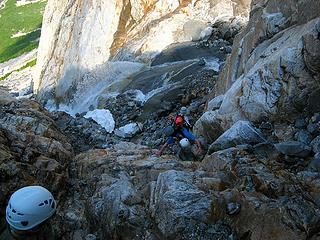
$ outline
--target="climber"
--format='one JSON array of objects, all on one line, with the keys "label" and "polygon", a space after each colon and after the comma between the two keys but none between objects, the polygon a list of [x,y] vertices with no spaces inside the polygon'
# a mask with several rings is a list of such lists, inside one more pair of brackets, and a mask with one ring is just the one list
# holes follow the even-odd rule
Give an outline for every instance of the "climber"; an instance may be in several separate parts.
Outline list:
[{"label": "climber", "polygon": [[182,117],[184,122],[183,125],[189,132],[192,128],[191,124],[190,123],[189,118],[187,116],[187,108],[185,107],[181,107],[181,108],[178,114],[175,116],[172,114],[169,115],[169,119],[173,121],[173,125],[175,120],[178,116]]},{"label": "climber", "polygon": [[202,154],[202,148],[199,140],[194,137],[184,126],[184,119],[183,117],[178,115],[175,119],[173,126],[170,126],[164,129],[165,134],[168,138],[167,142],[163,145],[159,151],[158,150],[157,156],[161,156],[166,147],[171,145],[175,143],[175,142],[185,138],[191,143],[195,143],[197,145],[199,154]]},{"label": "climber", "polygon": [[29,240],[55,239],[53,232],[50,224],[44,224],[56,213],[56,203],[51,193],[46,189],[40,186],[28,186],[20,189],[13,193],[6,208],[6,213],[7,229],[4,233],[0,235],[0,239],[31,239]]},{"label": "climber", "polygon": [[192,127],[190,123],[189,119],[187,115],[187,108],[185,107],[181,107],[180,111],[178,115],[183,117],[184,121],[184,126],[189,132],[192,128]]}]

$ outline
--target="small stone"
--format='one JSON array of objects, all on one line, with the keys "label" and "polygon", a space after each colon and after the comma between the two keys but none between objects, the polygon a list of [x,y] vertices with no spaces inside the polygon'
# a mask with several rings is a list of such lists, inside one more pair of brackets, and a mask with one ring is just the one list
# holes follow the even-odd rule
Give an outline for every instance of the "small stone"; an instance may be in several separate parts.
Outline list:
[{"label": "small stone", "polygon": [[96,236],[92,234],[88,234],[85,238],[85,240],[95,240],[98,238]]},{"label": "small stone", "polygon": [[312,149],[314,153],[320,153],[320,136],[316,137],[311,143]]},{"label": "small stone", "polygon": [[204,58],[201,58],[198,63],[199,66],[205,66],[206,64],[206,62]]},{"label": "small stone", "polygon": [[77,222],[78,220],[78,218],[76,214],[72,211],[68,211],[65,215],[67,220],[70,222]]},{"label": "small stone", "polygon": [[266,130],[272,130],[273,127],[271,123],[269,122],[265,122],[261,123],[262,124],[258,127],[261,129]]},{"label": "small stone", "polygon": [[135,103],[133,102],[128,102],[128,106],[131,107],[135,106]]},{"label": "small stone", "polygon": [[312,134],[313,135],[317,135],[319,132],[319,127],[318,125],[313,123],[314,124],[309,124],[307,128],[308,132]]},{"label": "small stone", "polygon": [[311,143],[312,139],[312,138],[309,132],[302,130],[300,131],[299,131],[294,135],[296,136],[294,136],[297,141],[300,142],[301,142],[308,145],[309,144]]},{"label": "small stone", "polygon": [[313,123],[317,123],[320,122],[320,114],[318,113],[314,114],[314,115],[311,119],[311,120]]},{"label": "small stone", "polygon": [[312,161],[309,164],[308,168],[311,172],[312,171],[320,172],[320,156],[315,156],[317,157],[314,157]]},{"label": "small stone", "polygon": [[299,118],[301,119],[297,119],[295,122],[295,127],[301,129],[301,128],[305,128],[307,125],[307,123],[304,118]]},{"label": "small stone", "polygon": [[227,206],[227,214],[230,215],[235,215],[239,213],[241,209],[241,205],[238,203],[229,203]]},{"label": "small stone", "polygon": [[230,46],[226,46],[224,50],[226,54],[231,54],[232,50],[232,47]]}]

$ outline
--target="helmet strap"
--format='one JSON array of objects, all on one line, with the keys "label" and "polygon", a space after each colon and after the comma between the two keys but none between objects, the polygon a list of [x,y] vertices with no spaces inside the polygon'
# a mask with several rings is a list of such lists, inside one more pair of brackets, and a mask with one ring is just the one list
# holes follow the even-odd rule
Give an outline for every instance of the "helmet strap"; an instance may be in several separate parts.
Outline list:
[{"label": "helmet strap", "polygon": [[17,230],[13,228],[8,224],[7,223],[8,230],[10,234],[14,239],[19,240],[30,239],[30,237],[33,237],[37,235],[38,234],[41,227],[40,225],[37,226],[29,230]]}]

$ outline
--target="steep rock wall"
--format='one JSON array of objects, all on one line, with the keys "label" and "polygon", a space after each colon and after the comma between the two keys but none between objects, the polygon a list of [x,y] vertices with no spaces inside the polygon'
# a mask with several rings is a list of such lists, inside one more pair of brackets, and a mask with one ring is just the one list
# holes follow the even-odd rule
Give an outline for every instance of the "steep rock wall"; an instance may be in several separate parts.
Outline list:
[{"label": "steep rock wall", "polygon": [[306,24],[306,23],[315,18],[319,17],[320,2],[313,0],[298,0],[300,1],[289,0],[283,1],[280,5],[277,1],[271,0],[256,0],[252,2],[252,7],[250,15],[250,19],[246,28],[242,33],[237,36],[234,42],[233,49],[231,56],[229,57],[225,68],[220,76],[216,92],[217,95],[225,93],[236,80],[242,75],[246,75],[251,69],[262,57],[263,52],[271,43],[275,41],[285,32],[294,26]]},{"label": "steep rock wall", "polygon": [[226,1],[206,0],[201,1],[193,0],[124,0],[120,1],[112,0],[94,0],[89,1],[79,0],[49,0],[47,6],[44,17],[42,33],[40,42],[34,89],[39,93],[39,99],[48,99],[48,94],[53,94],[57,99],[71,95],[77,87],[77,81],[83,77],[85,73],[94,71],[96,67],[104,64],[109,60],[120,61],[124,60],[148,62],[154,56],[170,44],[176,42],[190,40],[193,34],[206,26],[205,22],[213,22],[216,17],[248,16],[250,0],[230,0]]},{"label": "steep rock wall", "polygon": [[318,10],[320,6],[320,1],[304,0],[296,1],[286,0],[280,4],[272,0],[266,1],[254,0],[252,4],[249,23],[244,31],[236,37],[231,55],[227,61],[225,68],[219,77],[216,87],[215,96],[225,93],[221,107],[217,111],[208,113],[201,118],[196,125],[197,133],[201,135],[201,126],[207,122],[221,126],[225,130],[237,121],[245,119],[258,123],[264,121],[291,121],[302,114],[312,114],[319,111],[320,92],[319,88],[320,84],[319,66],[320,56],[319,52],[320,46],[320,14]]}]

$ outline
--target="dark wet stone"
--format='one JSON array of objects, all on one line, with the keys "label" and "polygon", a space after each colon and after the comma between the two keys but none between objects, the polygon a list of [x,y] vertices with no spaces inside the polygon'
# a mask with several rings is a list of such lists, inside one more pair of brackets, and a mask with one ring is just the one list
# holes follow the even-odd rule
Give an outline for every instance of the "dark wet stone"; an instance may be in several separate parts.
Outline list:
[{"label": "dark wet stone", "polygon": [[320,99],[320,89],[318,89],[314,91],[310,94],[308,101],[308,105],[309,111],[313,113],[315,112],[319,112],[320,110],[320,103],[319,105]]},{"label": "dark wet stone", "polygon": [[301,142],[308,145],[309,144],[311,143],[312,139],[312,138],[309,132],[302,130],[298,131],[295,135],[295,139],[299,142]]},{"label": "dark wet stone", "polygon": [[307,126],[307,123],[304,118],[299,118],[301,119],[297,119],[295,122],[295,127],[297,128],[301,128],[299,129],[304,128]]},{"label": "dark wet stone", "polygon": [[225,53],[221,53],[218,51],[218,47],[210,47],[200,46],[192,42],[186,42],[184,43],[178,43],[170,45],[169,47],[156,56],[156,58],[152,61],[151,66],[159,65],[164,63],[180,61],[195,59],[198,59],[202,57],[207,58],[217,57],[218,58],[222,58]]},{"label": "dark wet stone", "polygon": [[313,124],[309,124],[307,128],[308,132],[312,134],[312,135],[316,135],[319,134],[320,130],[318,125],[314,123]]},{"label": "dark wet stone", "polygon": [[309,164],[308,169],[311,171],[315,171],[320,172],[320,156],[315,156],[311,162]]},{"label": "dark wet stone", "polygon": [[320,153],[320,136],[316,137],[311,143],[312,149],[314,153]]},{"label": "dark wet stone", "polygon": [[307,157],[311,152],[311,148],[305,144],[295,141],[285,141],[287,142],[283,142],[276,144],[275,145],[276,149],[283,154],[290,156],[305,157]]},{"label": "dark wet stone", "polygon": [[261,129],[266,130],[272,130],[273,127],[271,123],[269,122],[265,122],[261,123],[262,124],[258,127]]},{"label": "dark wet stone", "polygon": [[239,213],[241,209],[241,205],[238,203],[229,203],[227,206],[227,213],[230,215],[235,215]]}]

